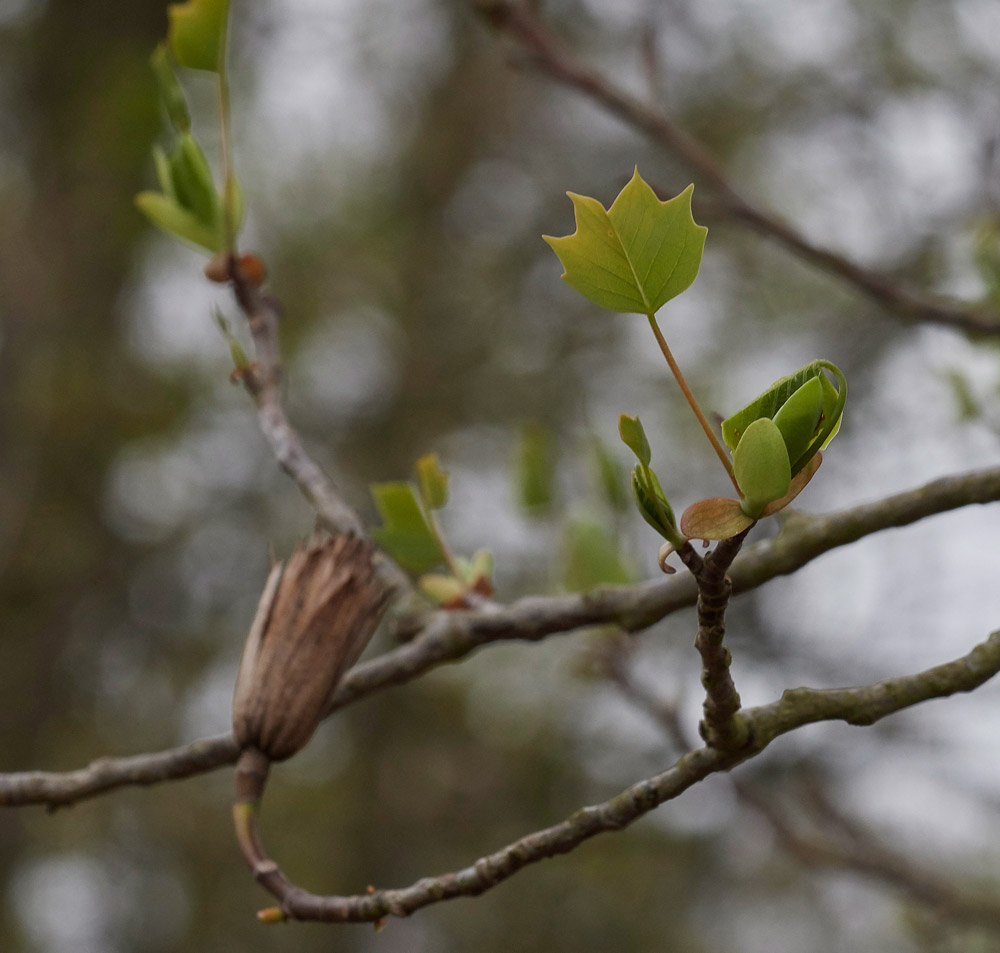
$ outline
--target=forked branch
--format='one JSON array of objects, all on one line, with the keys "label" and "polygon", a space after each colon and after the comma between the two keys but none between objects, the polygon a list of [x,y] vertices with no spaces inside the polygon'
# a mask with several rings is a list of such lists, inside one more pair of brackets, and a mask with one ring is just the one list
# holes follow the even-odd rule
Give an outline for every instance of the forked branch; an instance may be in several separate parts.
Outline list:
[{"label": "forked branch", "polygon": [[[510,640],[534,641],[591,626],[613,624],[635,633],[696,602],[697,586],[690,574],[627,587],[606,587],[582,594],[526,597],[505,607],[483,611],[437,611],[405,623],[401,632],[409,641],[382,655],[357,665],[347,674],[330,699],[328,713],[385,688],[405,684],[437,666],[458,660],[491,643]],[[888,528],[904,526],[924,518],[968,505],[1000,501],[1000,466],[941,479],[879,501],[820,516],[795,513],[788,518],[780,536],[751,546],[736,558],[729,570],[735,594],[751,591],[777,576],[790,574],[826,552]],[[0,806],[65,805],[123,787],[185,778],[234,763],[238,752],[230,736],[224,735],[161,752],[118,758],[103,758],[84,768],[66,772],[27,772],[0,774]]]},{"label": "forked branch", "polygon": [[562,823],[528,835],[460,870],[420,880],[410,886],[350,896],[318,896],[293,885],[276,869],[265,865],[259,880],[279,899],[280,907],[262,911],[260,917],[269,922],[286,919],[332,922],[371,922],[390,916],[405,917],[419,909],[445,900],[482,894],[530,864],[571,851],[598,834],[620,830],[713,773],[728,770],[758,754],[780,735],[814,722],[839,720],[855,725],[869,725],[889,715],[928,700],[975,689],[1000,671],[1000,630],[963,657],[915,674],[856,688],[825,690],[802,688],[785,692],[777,702],[742,712],[749,742],[737,752],[705,747],[686,753],[668,770],[630,786],[610,800],[578,810]]}]

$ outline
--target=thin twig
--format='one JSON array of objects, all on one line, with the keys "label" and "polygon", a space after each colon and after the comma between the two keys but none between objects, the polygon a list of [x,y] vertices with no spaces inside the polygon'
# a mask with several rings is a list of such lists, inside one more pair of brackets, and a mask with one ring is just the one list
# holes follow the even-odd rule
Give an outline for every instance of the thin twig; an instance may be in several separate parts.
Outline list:
[{"label": "thin twig", "polygon": [[[261,430],[281,468],[293,479],[315,510],[320,520],[331,533],[348,533],[368,538],[362,520],[306,448],[285,413],[282,397],[284,375],[278,333],[281,311],[279,303],[273,295],[252,285],[241,272],[237,258],[230,255],[227,264],[235,296],[246,317],[255,348],[256,362],[242,374],[243,383],[255,401]],[[378,559],[379,575],[389,591],[398,597],[413,589],[407,577],[396,564],[380,553]]]},{"label": "thin twig", "polygon": [[762,752],[775,738],[807,724],[831,720],[867,725],[896,712],[928,700],[975,689],[1000,671],[1000,630],[963,657],[916,674],[857,688],[831,690],[797,689],[785,693],[777,702],[744,711],[749,743],[736,752],[707,747],[686,753],[668,770],[631,786],[610,800],[577,811],[561,824],[530,834],[458,871],[421,879],[409,887],[377,891],[351,896],[319,896],[292,885],[282,877],[267,885],[282,903],[280,909],[262,911],[262,920],[293,919],[332,922],[370,922],[391,916],[405,917],[426,906],[458,897],[479,895],[502,882],[526,866],[571,851],[598,834],[622,829],[663,803],[673,799],[710,774],[725,771]]},{"label": "thin twig", "polygon": [[[884,845],[875,834],[833,807],[822,788],[814,784],[809,787],[810,800],[818,814],[815,832],[807,834],[790,821],[788,808],[772,791],[738,776],[729,778],[737,796],[763,818],[775,833],[778,844],[791,856],[811,870],[818,864],[835,869],[849,870],[895,889],[922,905],[930,906],[942,917],[973,923],[995,930],[1000,929],[1000,899],[957,885],[954,874],[939,875]],[[629,663],[626,644],[618,644],[607,660],[605,672],[628,699],[653,718],[673,744],[682,750],[690,746],[690,738],[679,716],[678,706],[639,682]],[[782,790],[789,788],[786,777],[782,783]]]},{"label": "thin twig", "polygon": [[[628,587],[604,587],[581,594],[527,597],[502,608],[491,607],[485,611],[438,611],[414,620],[412,630],[402,633],[410,640],[397,648],[353,667],[334,692],[327,709],[327,714],[380,690],[407,683],[435,667],[462,659],[484,645],[505,640],[532,641],[590,626],[613,624],[628,632],[639,632],[673,613],[696,604],[697,585],[692,575],[684,575]],[[983,504],[1000,501],[1000,471],[999,467],[938,479],[919,488],[828,515],[792,514],[778,537],[756,544],[740,554],[729,570],[735,594],[753,590],[779,575],[789,575],[824,553],[888,528],[908,525],[926,517],[973,504]],[[232,763],[237,754],[227,735],[164,752],[113,759],[100,759],[94,766],[66,773],[34,772],[0,774],[0,806],[71,803],[119,787],[182,778]]]},{"label": "thin twig", "polygon": [[813,244],[792,227],[743,198],[728,180],[720,163],[705,147],[658,110],[617,87],[604,76],[580,62],[557,39],[528,4],[514,0],[477,0],[477,6],[497,29],[511,36],[529,52],[535,65],[550,78],[585,95],[669,150],[715,191],[720,210],[730,218],[779,245],[814,266],[846,282],[904,320],[937,323],[961,330],[972,336],[1000,336],[1000,315],[988,308],[921,292],[901,280],[862,266],[842,256]]},{"label": "thin twig", "polygon": [[244,384],[256,403],[261,429],[279,465],[295,481],[329,531],[336,533],[350,533],[365,536],[362,522],[357,514],[344,500],[329,478],[306,450],[284,411],[281,395],[283,372],[278,337],[280,306],[271,294],[253,287],[243,276],[235,259],[230,255],[229,272],[237,300],[247,319],[256,352],[256,362],[243,376]]},{"label": "thin twig", "polygon": [[50,810],[65,806],[127,786],[147,786],[170,780],[178,780],[205,773],[235,762],[239,752],[233,736],[226,734],[199,740],[184,746],[158,752],[118,758],[102,757],[83,768],[67,772],[49,772],[37,771],[0,774],[0,806],[46,805]]}]

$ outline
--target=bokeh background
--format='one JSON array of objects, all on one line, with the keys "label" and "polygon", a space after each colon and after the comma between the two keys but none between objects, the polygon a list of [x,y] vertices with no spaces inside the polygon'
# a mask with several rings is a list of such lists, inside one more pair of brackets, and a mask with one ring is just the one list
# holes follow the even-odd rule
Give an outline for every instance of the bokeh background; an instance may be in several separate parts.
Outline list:
[{"label": "bokeh background", "polygon": [[[232,55],[236,159],[251,211],[245,244],[261,252],[284,305],[290,415],[350,500],[374,521],[367,484],[408,477],[418,455],[437,450],[453,481],[444,527],[457,551],[494,550],[499,598],[654,576],[657,541],[601,482],[600,460],[626,485],[628,452],[615,443],[618,413],[641,413],[674,506],[727,488],[639,318],[600,313],[559,281],[560,266],[539,236],[573,231],[567,188],[610,202],[637,165],[652,184],[676,192],[694,177],[673,158],[572,91],[553,86],[462,0],[234,0]],[[216,304],[238,324],[231,300],[201,277],[202,257],[153,232],[134,209],[131,196],[153,182],[149,148],[163,130],[146,58],[165,31],[165,4],[143,0],[0,0],[0,771],[76,768],[97,757],[155,750],[226,730],[234,670],[273,548],[283,554],[313,526],[312,513],[267,454],[246,394],[230,385],[228,351],[210,317]],[[267,901],[239,860],[229,824],[230,771],[145,790],[125,790],[50,815],[36,808],[0,812],[0,949],[8,953],[135,953],[322,950],[415,953],[1000,950],[1000,935],[950,922],[852,874],[809,869],[789,854],[723,776],[624,831],[525,871],[484,897],[441,905],[387,927],[258,926],[252,914]],[[541,4],[548,23],[583,58],[669,113],[715,151],[739,189],[825,246],[926,288],[974,300],[998,297],[991,270],[1000,189],[995,159],[1000,113],[1000,8],[987,0],[562,0]],[[338,713],[301,755],[274,771],[265,809],[265,838],[291,876],[319,893],[398,885],[456,867],[667,766],[674,744],[593,665],[613,635],[595,632],[498,647]],[[903,324],[855,292],[705,209],[710,234],[698,283],[663,312],[663,327],[703,404],[726,413],[815,356],[837,361],[852,384],[845,427],[800,507],[829,511],[999,459],[997,346],[946,329]],[[869,538],[733,604],[734,675],[748,705],[770,700],[787,686],[855,684],[917,669],[965,652],[1000,619],[996,509],[977,507]],[[784,739],[739,774],[794,807],[799,777],[810,776],[832,802],[912,857],[964,881],[991,883],[1000,871],[1000,745],[995,734],[996,686],[860,729],[826,725]],[[644,684],[675,704],[689,732],[701,705],[691,615],[680,614],[641,636],[634,662]],[[525,510],[515,479],[526,439],[553,460],[551,502]],[[212,142],[211,88],[191,77],[197,129]]]}]

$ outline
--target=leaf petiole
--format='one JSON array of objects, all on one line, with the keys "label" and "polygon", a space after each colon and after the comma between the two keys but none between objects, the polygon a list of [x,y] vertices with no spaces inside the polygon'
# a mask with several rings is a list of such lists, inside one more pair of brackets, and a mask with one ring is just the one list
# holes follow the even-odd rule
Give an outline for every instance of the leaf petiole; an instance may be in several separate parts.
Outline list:
[{"label": "leaf petiole", "polygon": [[658,344],[683,394],[724,467],[738,494],[740,489],[735,477],[732,464],[726,451],[717,437],[699,405],[686,381],[663,336],[653,313],[647,313],[647,317]]}]

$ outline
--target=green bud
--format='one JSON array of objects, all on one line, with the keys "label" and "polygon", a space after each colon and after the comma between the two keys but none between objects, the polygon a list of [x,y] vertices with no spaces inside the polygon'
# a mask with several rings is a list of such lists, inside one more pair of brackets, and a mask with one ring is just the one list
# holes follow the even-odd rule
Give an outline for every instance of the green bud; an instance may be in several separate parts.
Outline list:
[{"label": "green bud", "polygon": [[218,228],[221,234],[222,220],[221,205],[210,167],[198,142],[191,133],[181,133],[178,144],[170,158],[172,178],[178,204],[207,226]]},{"label": "green bud", "polygon": [[190,130],[191,122],[184,94],[173,68],[173,64],[166,43],[159,43],[149,61],[156,80],[161,100],[171,123],[178,132],[184,133]]},{"label": "green bud", "polygon": [[791,481],[791,472],[787,450],[781,432],[770,418],[758,418],[747,427],[733,455],[734,474],[741,492],[741,510],[752,519],[758,518],[769,503],[782,498],[788,493]]},{"label": "green bud", "polygon": [[651,461],[651,449],[639,417],[631,417],[622,413],[619,418],[619,433],[622,440],[633,452],[643,465],[648,467]]},{"label": "green bud", "polygon": [[650,469],[636,465],[631,476],[631,483],[638,510],[645,520],[662,536],[672,542],[676,541],[680,536],[672,509],[664,494],[656,474]]},{"label": "green bud", "polygon": [[799,469],[798,463],[817,436],[817,431],[822,415],[824,393],[820,375],[809,379],[796,390],[783,404],[773,418],[774,423],[780,431],[786,447],[793,474]]}]

